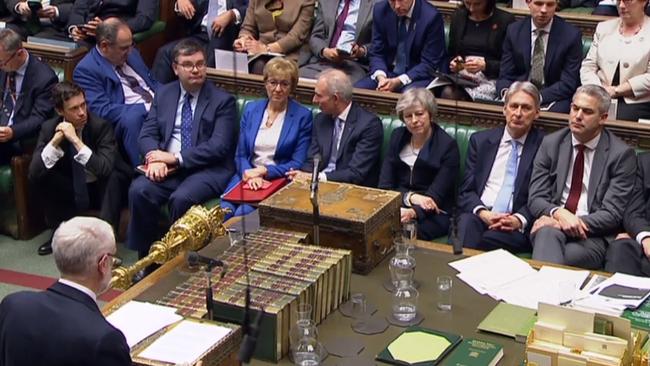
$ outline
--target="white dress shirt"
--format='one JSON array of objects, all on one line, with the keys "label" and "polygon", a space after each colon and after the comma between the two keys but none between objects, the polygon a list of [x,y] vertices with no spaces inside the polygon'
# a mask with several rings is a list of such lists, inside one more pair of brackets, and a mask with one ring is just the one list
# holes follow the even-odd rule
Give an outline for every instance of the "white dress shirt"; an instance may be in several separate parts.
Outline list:
[{"label": "white dress shirt", "polygon": [[[343,29],[337,42],[336,47],[340,49],[351,49],[354,42],[356,38],[356,25],[358,17],[360,6],[360,0],[352,0],[350,3],[347,16],[345,19]],[[337,19],[341,14],[345,4],[345,0],[340,0],[337,11]]]},{"label": "white dress shirt", "polygon": [[[496,156],[486,183],[486,185],[481,196],[481,200],[484,205],[480,205],[475,207],[472,212],[478,215],[480,210],[490,208],[494,205],[500,190],[504,183],[506,175],[506,169],[508,162],[509,156],[512,150],[512,137],[509,133],[507,128],[504,128],[504,132],[500,141]],[[519,143],[517,154],[517,161],[518,167],[520,161],[527,135],[527,134],[515,140]],[[527,221],[524,216],[518,213],[512,213],[521,221],[522,225],[522,232],[527,225]],[[508,211],[512,212],[513,199],[509,201]]]},{"label": "white dress shirt", "polygon": [[[201,23],[201,27],[207,31],[211,29],[211,24],[208,24],[208,18],[212,16],[216,18],[218,16],[222,14],[227,11],[228,11],[227,6],[227,0],[210,0],[210,4],[211,3],[216,1],[216,10],[214,15],[210,13],[210,7],[208,4],[208,11],[202,19]],[[232,10],[235,15],[235,24],[237,25],[241,23],[241,15],[238,9],[234,8],[230,10]],[[175,12],[179,12],[177,1],[174,8]]]},{"label": "white dress shirt", "polygon": [[[589,214],[588,200],[589,182],[595,150],[600,139],[601,133],[585,144],[584,155],[584,165],[582,183],[582,187],[575,215],[578,216],[584,216]],[[567,201],[572,181],[572,175],[575,158],[577,151],[576,146],[580,144],[572,134],[573,151],[562,195],[561,202],[563,207]],[[556,208],[550,213],[553,214],[557,208]]]},{"label": "white dress shirt", "polygon": [[[415,149],[410,142],[404,146],[399,155],[401,161],[408,165],[412,173],[414,165],[416,161],[420,151],[420,149]],[[411,202],[410,204],[411,193],[403,195],[403,204],[407,207],[412,207]]]},{"label": "white dress shirt", "polygon": [[[553,19],[551,19],[551,20],[546,26],[542,28],[545,32],[543,36],[543,40],[545,55],[546,55],[548,48],[548,40],[551,29],[553,23]],[[534,47],[537,36],[535,32],[538,28],[534,23],[532,19],[531,20],[531,63],[534,51]]]},{"label": "white dress shirt", "polygon": [[257,167],[275,164],[274,157],[284,122],[285,122],[286,110],[285,110],[278,114],[270,127],[265,126],[268,118],[268,109],[265,109],[255,141],[253,153],[254,157],[253,162],[253,166]]},{"label": "white dress shirt", "polygon": [[72,281],[61,278],[57,281],[60,283],[66,285],[82,292],[87,295],[95,302],[97,302],[97,297],[95,293],[93,291],[86,287],[82,285]]},{"label": "white dress shirt", "polygon": [[[58,146],[55,147],[50,141],[43,149],[41,153],[41,158],[44,164],[47,169],[51,169],[66,153]],[[88,146],[84,144],[83,148],[76,153],[73,159],[85,167],[91,156],[93,152]],[[82,128],[76,131],[78,136],[82,136]],[[86,181],[93,181],[97,178],[91,178]]]},{"label": "white dress shirt", "polygon": [[[152,104],[146,102],[141,96],[133,91],[129,85],[128,81],[120,76],[117,71],[117,67],[113,66],[113,69],[121,84],[125,99],[125,104],[134,104],[143,103],[148,112]],[[150,93],[153,98],[154,92],[147,84],[141,76],[132,68],[125,62],[122,67],[124,74],[132,76],[136,79],[141,87],[145,90]]]}]

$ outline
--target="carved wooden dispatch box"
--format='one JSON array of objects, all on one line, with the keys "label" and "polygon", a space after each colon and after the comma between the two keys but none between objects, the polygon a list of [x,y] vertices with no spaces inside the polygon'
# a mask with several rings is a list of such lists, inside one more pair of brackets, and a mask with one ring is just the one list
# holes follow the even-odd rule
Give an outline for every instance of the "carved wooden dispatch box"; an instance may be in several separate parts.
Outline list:
[{"label": "carved wooden dispatch box", "polygon": [[[392,234],[400,227],[400,193],[334,182],[322,182],[319,186],[320,228],[320,245],[351,250],[353,254],[353,269],[355,273],[368,274],[392,249]],[[259,206],[260,225],[268,227],[274,227],[309,233],[313,233],[313,210],[310,198],[309,182],[292,182],[267,199],[261,202]]]}]

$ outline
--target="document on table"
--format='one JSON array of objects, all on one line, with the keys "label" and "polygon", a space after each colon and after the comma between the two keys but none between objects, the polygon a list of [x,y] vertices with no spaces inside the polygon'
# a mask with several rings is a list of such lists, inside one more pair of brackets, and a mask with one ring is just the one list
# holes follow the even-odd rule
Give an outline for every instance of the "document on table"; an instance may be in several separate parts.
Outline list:
[{"label": "document on table", "polygon": [[154,333],[166,326],[183,319],[184,318],[176,313],[176,308],[135,301],[130,301],[108,316],[107,320],[124,334],[130,348]]},{"label": "document on table", "polygon": [[465,282],[471,287],[481,294],[489,294],[496,289],[519,279],[530,275],[536,272],[528,263],[504,250],[500,249],[450,263],[450,266],[461,272],[456,276]]},{"label": "document on table", "polygon": [[176,364],[188,363],[193,364],[199,360],[202,356],[216,345],[233,330],[232,329],[211,323],[201,323],[196,321],[184,320],[175,326],[155,341],[140,353],[137,357],[143,358]]},{"label": "document on table", "polygon": [[582,305],[593,308],[603,308],[621,312],[626,308],[634,309],[640,306],[650,295],[650,278],[640,277],[619,273],[615,273],[614,275],[599,284],[589,291],[589,295],[585,298],[577,302],[578,305]]}]

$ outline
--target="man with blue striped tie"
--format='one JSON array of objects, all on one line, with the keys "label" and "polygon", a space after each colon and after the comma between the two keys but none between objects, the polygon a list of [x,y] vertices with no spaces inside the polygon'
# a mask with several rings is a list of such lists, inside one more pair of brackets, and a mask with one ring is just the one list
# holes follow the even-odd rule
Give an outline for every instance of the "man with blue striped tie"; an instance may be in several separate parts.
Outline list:
[{"label": "man with blue striped tie", "polygon": [[535,119],[539,116],[539,105],[540,101],[538,89],[531,82],[514,82],[506,93],[504,111],[506,126],[478,132],[471,135],[464,178],[459,195],[459,208],[462,213],[458,223],[459,238],[465,247],[484,250],[503,248],[513,252],[531,252],[531,246],[526,234],[530,231],[532,218],[527,205],[528,189],[534,156],[543,138],[543,131],[532,128]]}]

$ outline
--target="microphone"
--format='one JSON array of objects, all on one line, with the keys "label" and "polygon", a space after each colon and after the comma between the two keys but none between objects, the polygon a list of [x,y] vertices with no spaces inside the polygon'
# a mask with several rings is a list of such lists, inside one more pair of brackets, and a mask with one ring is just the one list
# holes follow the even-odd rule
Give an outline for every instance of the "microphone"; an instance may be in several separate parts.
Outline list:
[{"label": "microphone", "polygon": [[311,181],[310,192],[311,193],[310,198],[313,200],[318,187],[318,176],[320,163],[322,158],[320,153],[316,153],[313,158],[312,179]]},{"label": "microphone", "polygon": [[252,324],[249,325],[248,332],[246,333],[242,342],[238,356],[239,361],[243,363],[249,363],[252,356],[255,350],[258,336],[260,331],[262,318],[263,310],[259,310],[255,319]]},{"label": "microphone", "polygon": [[203,264],[207,266],[209,272],[215,267],[222,267],[221,276],[222,278],[225,274],[227,269],[227,263],[222,261],[218,259],[208,258],[210,257],[203,256],[194,251],[189,251],[187,257],[188,264],[191,266],[195,266],[199,264]]}]

